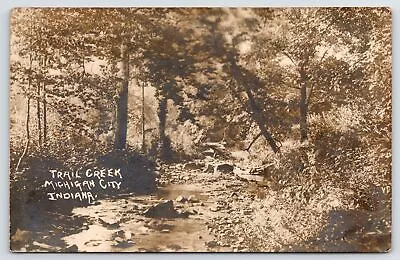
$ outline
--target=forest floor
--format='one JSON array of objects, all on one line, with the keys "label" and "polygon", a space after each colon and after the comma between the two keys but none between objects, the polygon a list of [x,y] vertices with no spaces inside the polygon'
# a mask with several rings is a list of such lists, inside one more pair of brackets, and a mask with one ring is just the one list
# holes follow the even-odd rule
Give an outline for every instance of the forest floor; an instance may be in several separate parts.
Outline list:
[{"label": "forest floor", "polygon": [[[35,221],[35,231],[18,230],[12,240],[20,243],[20,251],[68,251],[91,252],[221,252],[276,251],[385,251],[390,239],[390,231],[379,228],[380,222],[366,227],[359,225],[372,217],[381,220],[383,211],[369,212],[334,211],[335,199],[323,203],[328,204],[327,209],[312,212],[306,208],[293,209],[293,212],[279,201],[277,194],[270,185],[263,182],[263,177],[232,169],[232,163],[210,159],[192,162],[164,165],[159,168],[158,190],[152,195],[121,194],[115,197],[98,200],[94,205],[74,208],[69,215],[52,215],[40,216],[41,221]],[[361,231],[369,236],[366,243],[365,235],[360,236]],[[302,244],[309,244],[305,248]]]}]

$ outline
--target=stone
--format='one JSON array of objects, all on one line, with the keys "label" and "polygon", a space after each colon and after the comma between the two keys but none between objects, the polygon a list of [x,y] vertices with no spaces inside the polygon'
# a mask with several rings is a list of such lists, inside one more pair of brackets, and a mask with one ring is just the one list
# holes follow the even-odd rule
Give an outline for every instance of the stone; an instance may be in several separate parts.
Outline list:
[{"label": "stone", "polygon": [[187,201],[187,199],[186,198],[182,196],[178,196],[175,200],[177,202],[178,202],[182,203]]},{"label": "stone", "polygon": [[195,215],[199,213],[197,210],[193,209],[186,211],[191,215]]},{"label": "stone", "polygon": [[246,215],[250,215],[254,212],[251,210],[243,210],[243,214]]},{"label": "stone", "polygon": [[158,218],[164,218],[162,217],[169,218],[173,218],[177,216],[177,213],[175,209],[174,210],[173,201],[171,200],[166,200],[150,207],[149,209],[145,210],[143,214],[147,217]]},{"label": "stone", "polygon": [[172,200],[168,200],[161,202],[154,205],[149,208],[142,213],[147,217],[154,218],[178,218],[182,217],[183,218],[187,217],[187,214],[182,214],[177,211],[174,207],[173,202]]},{"label": "stone", "polygon": [[186,163],[183,168],[185,170],[197,170],[202,168],[206,165],[204,163],[198,162],[188,162],[190,163]]},{"label": "stone", "polygon": [[211,240],[212,241],[205,242],[205,245],[208,247],[217,247],[218,245],[217,241]]},{"label": "stone", "polygon": [[132,239],[133,234],[131,233],[133,232],[127,231],[125,233],[125,238],[128,240]]},{"label": "stone", "polygon": [[118,243],[122,243],[124,241],[123,238],[119,237],[117,237],[113,240]]},{"label": "stone", "polygon": [[216,170],[222,173],[232,173],[234,169],[234,166],[229,164],[223,163],[225,164],[221,164],[216,167]]},{"label": "stone", "polygon": [[179,217],[184,218],[186,218],[190,216],[188,215],[192,215],[194,214],[190,211],[186,210],[180,210],[178,211]]},{"label": "stone", "polygon": [[32,232],[24,230],[22,230],[18,228],[15,233],[11,238],[11,240],[14,244],[16,242],[20,242],[24,243],[30,240],[31,240]]},{"label": "stone", "polygon": [[65,248],[65,249],[61,251],[65,252],[78,252],[78,246],[74,244],[70,246]]},{"label": "stone", "polygon": [[201,153],[205,156],[214,157],[216,154],[214,150],[215,149],[210,148],[205,150]]},{"label": "stone", "polygon": [[203,170],[204,173],[214,173],[214,166],[210,164],[208,164]]},{"label": "stone", "polygon": [[119,220],[115,219],[110,219],[102,217],[99,218],[99,223],[103,226],[109,229],[114,229],[119,227],[120,226],[119,224]]},{"label": "stone", "polygon": [[124,237],[125,235],[125,231],[123,230],[118,230],[112,235],[115,237]]},{"label": "stone", "polygon": [[42,250],[49,250],[49,251],[53,249],[53,250],[55,249],[51,246],[41,243],[37,242],[38,241],[33,241],[32,244],[33,245],[40,248]]},{"label": "stone", "polygon": [[213,206],[209,208],[211,210],[209,211],[216,212],[220,209],[218,207],[214,206]]},{"label": "stone", "polygon": [[187,201],[194,203],[195,203],[200,201],[194,196],[196,195],[190,195],[187,199]]}]

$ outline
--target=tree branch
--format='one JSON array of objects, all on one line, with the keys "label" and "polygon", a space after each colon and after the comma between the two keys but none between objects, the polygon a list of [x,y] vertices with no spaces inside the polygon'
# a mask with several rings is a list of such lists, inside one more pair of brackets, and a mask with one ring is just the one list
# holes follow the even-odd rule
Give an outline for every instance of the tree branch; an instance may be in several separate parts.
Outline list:
[{"label": "tree branch", "polygon": [[297,66],[292,58],[287,52],[283,51],[282,53],[290,59],[290,60],[293,64],[293,65]]},{"label": "tree branch", "polygon": [[330,46],[328,49],[326,49],[322,56],[320,60],[321,63],[325,57],[325,56],[327,53],[331,48]]},{"label": "tree branch", "polygon": [[257,139],[258,141],[258,138],[262,135],[261,131],[252,141],[249,145],[245,150],[246,151],[249,153],[249,151],[252,146],[256,141]]},{"label": "tree branch", "polygon": [[314,86],[314,84],[311,84],[311,87],[306,101],[309,106],[310,102],[309,101],[311,96],[313,92]]}]

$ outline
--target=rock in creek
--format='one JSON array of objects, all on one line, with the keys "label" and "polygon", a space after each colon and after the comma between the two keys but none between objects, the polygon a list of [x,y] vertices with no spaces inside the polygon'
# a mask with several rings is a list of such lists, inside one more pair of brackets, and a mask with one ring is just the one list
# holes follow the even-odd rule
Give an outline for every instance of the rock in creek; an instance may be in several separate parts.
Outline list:
[{"label": "rock in creek", "polygon": [[217,241],[212,240],[210,241],[205,242],[205,244],[207,247],[214,248],[212,247],[217,247],[218,245]]},{"label": "rock in creek", "polygon": [[73,245],[67,247],[60,251],[63,252],[76,252],[74,253],[78,252],[78,248],[77,245],[73,244]]},{"label": "rock in creek", "polygon": [[210,164],[208,164],[203,170],[204,173],[214,173],[214,166]]},{"label": "rock in creek", "polygon": [[194,196],[196,195],[190,195],[187,199],[188,203],[189,202],[195,203],[200,201]]},{"label": "rock in creek", "polygon": [[115,229],[119,227],[120,225],[119,226],[120,219],[113,219],[102,217],[101,217],[98,219],[100,224],[105,227],[109,229]]},{"label": "rock in creek", "polygon": [[218,165],[216,169],[218,169],[216,170],[222,173],[229,173],[233,172],[234,168],[234,166],[229,164],[223,163],[225,164],[222,164]]},{"label": "rock in creek", "polygon": [[187,201],[187,199],[186,198],[182,196],[178,196],[175,200],[176,202],[183,203]]},{"label": "rock in creek", "polygon": [[189,162],[185,164],[183,168],[185,170],[197,170],[202,168],[205,167],[205,164],[201,162]]},{"label": "rock in creek", "polygon": [[143,214],[147,217],[154,218],[183,218],[188,217],[188,214],[181,213],[177,211],[174,207],[173,202],[172,200],[167,200],[162,202],[161,202],[154,205],[149,208],[149,209],[145,210]]}]

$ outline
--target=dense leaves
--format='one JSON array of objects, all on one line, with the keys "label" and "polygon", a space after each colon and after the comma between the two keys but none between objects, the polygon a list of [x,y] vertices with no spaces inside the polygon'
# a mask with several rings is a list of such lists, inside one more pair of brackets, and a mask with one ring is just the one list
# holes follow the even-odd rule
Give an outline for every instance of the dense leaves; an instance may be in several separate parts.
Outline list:
[{"label": "dense leaves", "polygon": [[[34,164],[46,162],[70,167],[99,162],[105,156],[124,156],[153,165],[149,160],[161,159],[168,163],[173,160],[202,159],[205,145],[209,144],[226,149],[229,159],[246,169],[262,165],[270,165],[271,180],[279,189],[277,203],[287,201],[291,207],[320,206],[335,192],[337,202],[326,205],[325,212],[335,208],[372,210],[368,201],[378,188],[390,202],[391,175],[391,12],[384,8],[312,8],[258,9],[200,8],[196,9],[112,8],[22,8],[13,10],[11,21],[10,97],[11,101],[11,174],[17,179],[27,179],[17,174],[32,173]],[[235,158],[234,153],[246,152],[245,159]],[[264,243],[255,239],[255,249]],[[124,167],[134,167],[130,160]]]}]

